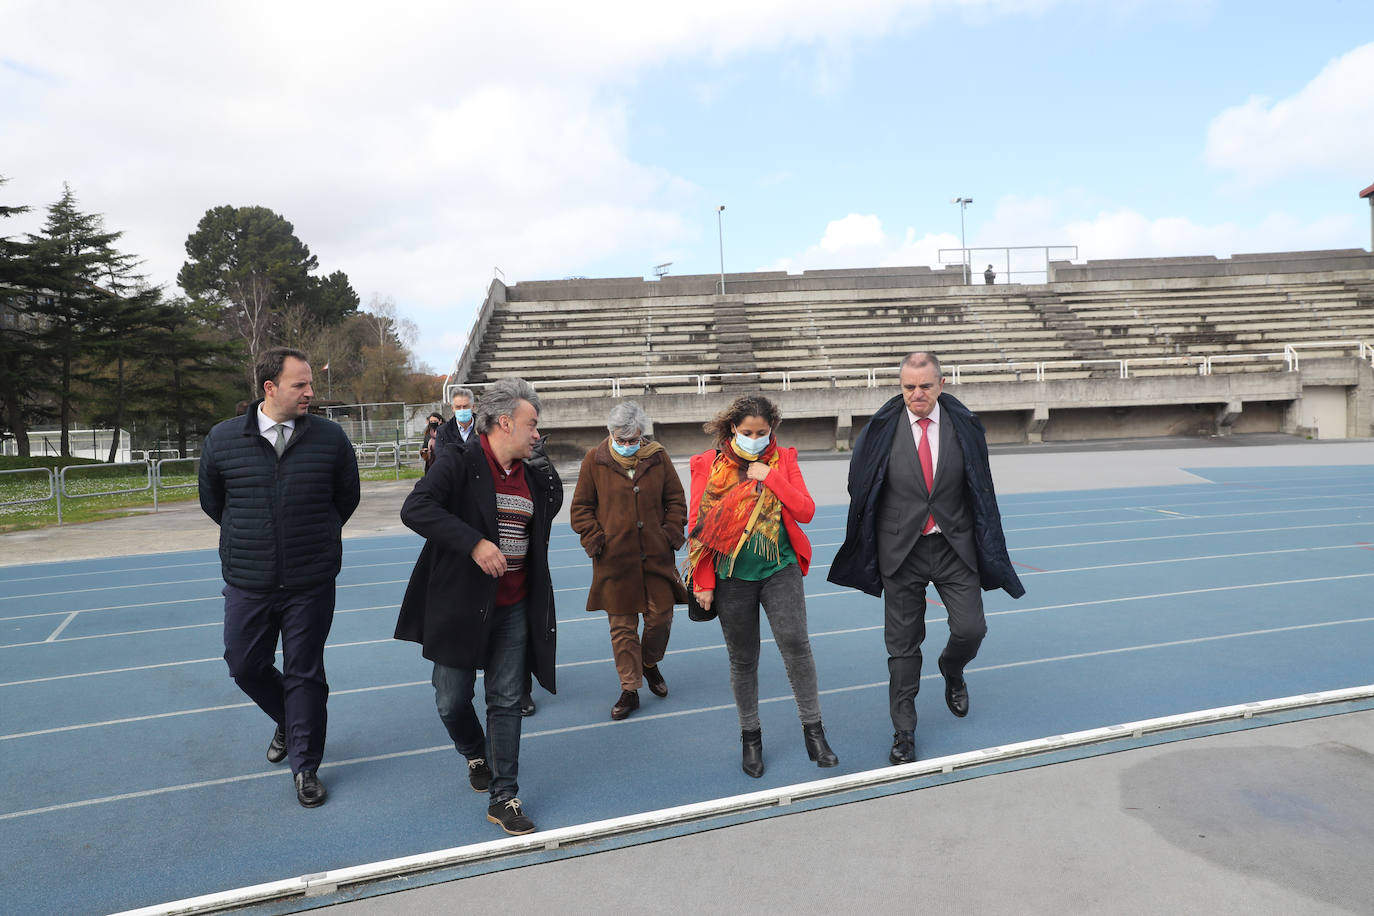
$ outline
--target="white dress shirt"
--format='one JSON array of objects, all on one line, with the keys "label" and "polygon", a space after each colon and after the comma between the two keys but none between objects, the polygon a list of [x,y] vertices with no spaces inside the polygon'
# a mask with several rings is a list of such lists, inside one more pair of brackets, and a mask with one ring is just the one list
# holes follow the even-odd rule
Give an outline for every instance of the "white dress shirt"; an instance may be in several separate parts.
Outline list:
[{"label": "white dress shirt", "polygon": [[[261,435],[275,448],[278,435],[275,429],[276,422],[266,415],[259,406],[258,413],[258,422]],[[286,427],[285,438],[289,441],[294,432],[295,420],[287,420],[282,423]]]}]

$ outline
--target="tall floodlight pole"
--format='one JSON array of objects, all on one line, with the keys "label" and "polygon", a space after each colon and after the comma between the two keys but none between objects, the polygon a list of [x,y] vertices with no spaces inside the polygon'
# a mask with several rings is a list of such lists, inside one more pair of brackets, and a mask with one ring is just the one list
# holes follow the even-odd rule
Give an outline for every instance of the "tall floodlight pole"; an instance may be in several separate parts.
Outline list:
[{"label": "tall floodlight pole", "polygon": [[968,285],[969,281],[969,252],[966,245],[964,211],[969,204],[974,203],[972,198],[957,197],[950,202],[960,204],[961,232],[961,240],[963,267],[963,273],[964,285]]},{"label": "tall floodlight pole", "polygon": [[725,286],[723,256],[723,217],[724,205],[719,205],[717,209],[718,223],[718,238],[720,257],[720,269],[719,292],[722,297],[725,293]]}]

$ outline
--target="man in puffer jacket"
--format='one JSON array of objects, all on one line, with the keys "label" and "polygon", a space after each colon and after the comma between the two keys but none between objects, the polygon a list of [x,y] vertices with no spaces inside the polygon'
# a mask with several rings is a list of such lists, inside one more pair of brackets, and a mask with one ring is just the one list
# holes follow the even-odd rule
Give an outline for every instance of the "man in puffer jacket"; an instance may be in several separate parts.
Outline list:
[{"label": "man in puffer jacket", "polygon": [[889,705],[895,732],[889,762],[899,764],[915,761],[916,694],[919,688],[928,584],[934,584],[946,608],[950,637],[937,662],[945,683],[945,703],[961,719],[969,713],[969,696],[963,669],[976,655],[987,630],[980,590],[1003,589],[1015,599],[1025,593],[1009,558],[992,479],[984,429],[978,417],[951,395],[943,393],[943,377],[937,356],[916,351],[906,357],[898,370],[902,391],[877,410],[856,440],[849,471],[850,503],[845,540],[832,563],[828,579],[837,584],[856,588],[885,599],[885,638],[890,676]]},{"label": "man in puffer jacket", "polygon": [[[236,684],[277,724],[266,759],[276,764],[289,756],[299,803],[307,808],[323,804],[328,794],[317,775],[325,747],[327,684],[322,658],[335,607],[335,580],[341,565],[341,529],[360,502],[360,486],[355,452],[339,424],[307,413],[313,394],[311,369],[304,352],[278,347],[263,352],[254,370],[261,397],[241,416],[217,424],[205,439],[198,473],[201,508],[220,526],[220,555],[225,588],[224,656]],[[284,657],[280,672],[273,666],[279,636]]]}]

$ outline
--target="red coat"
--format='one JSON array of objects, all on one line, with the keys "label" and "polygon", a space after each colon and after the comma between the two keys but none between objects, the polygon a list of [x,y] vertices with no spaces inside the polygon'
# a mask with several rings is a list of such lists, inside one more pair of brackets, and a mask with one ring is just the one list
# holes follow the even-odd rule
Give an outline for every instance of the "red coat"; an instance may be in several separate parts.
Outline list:
[{"label": "red coat", "polygon": [[[778,447],[779,463],[769,474],[763,482],[779,499],[782,505],[782,519],[803,576],[808,572],[812,554],[810,541],[799,526],[812,520],[815,512],[815,503],[806,486],[799,468],[796,449]],[[691,457],[690,466],[691,495],[689,500],[688,532],[692,531],[696,525],[699,508],[717,451],[713,449]],[[703,561],[692,572],[692,588],[698,591],[714,589],[716,580],[714,563]]]}]

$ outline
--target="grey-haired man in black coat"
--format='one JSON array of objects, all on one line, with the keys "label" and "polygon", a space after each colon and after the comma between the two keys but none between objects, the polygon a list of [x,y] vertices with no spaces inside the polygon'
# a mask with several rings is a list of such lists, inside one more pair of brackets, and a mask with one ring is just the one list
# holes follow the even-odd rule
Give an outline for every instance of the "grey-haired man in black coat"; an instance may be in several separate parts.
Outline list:
[{"label": "grey-haired man in black coat", "polygon": [[[304,352],[278,347],[263,352],[254,369],[261,397],[240,416],[217,424],[204,440],[199,471],[199,495],[202,508],[220,527],[219,550],[225,584],[224,656],[236,684],[277,724],[266,758],[276,764],[289,756],[299,803],[307,808],[323,804],[328,794],[317,776],[325,745],[327,684],[322,656],[334,613],[336,577],[341,567],[341,529],[360,502],[360,483],[354,448],[339,424],[307,413],[313,393],[311,368]],[[273,664],[279,637],[283,656],[281,671]]]},{"label": "grey-haired man in black coat", "polygon": [[912,352],[898,368],[902,391],[880,408],[856,439],[849,472],[850,505],[845,539],[828,572],[829,581],[885,597],[885,641],[888,654],[890,712],[895,732],[889,761],[897,764],[915,761],[916,695],[919,689],[927,586],[933,582],[946,608],[950,637],[937,662],[945,681],[945,701],[955,717],[967,716],[970,702],[963,669],[976,655],[987,631],[980,590],[1003,588],[1014,598],[1025,593],[1008,556],[993,484],[984,430],[976,415],[944,390],[939,360],[932,353]]}]

